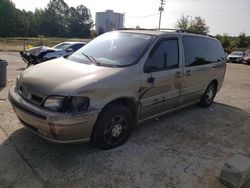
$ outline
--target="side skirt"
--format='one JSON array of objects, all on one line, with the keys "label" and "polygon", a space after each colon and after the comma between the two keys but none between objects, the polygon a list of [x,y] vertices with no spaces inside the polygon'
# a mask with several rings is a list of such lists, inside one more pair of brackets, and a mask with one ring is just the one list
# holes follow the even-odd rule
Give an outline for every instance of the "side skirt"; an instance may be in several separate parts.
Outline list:
[{"label": "side skirt", "polygon": [[173,113],[187,107],[198,103],[199,101],[200,100],[196,100],[196,101],[186,104],[170,110],[166,111],[160,113],[146,118],[139,120],[138,121],[138,125],[142,123],[158,117],[159,117],[169,114]]}]

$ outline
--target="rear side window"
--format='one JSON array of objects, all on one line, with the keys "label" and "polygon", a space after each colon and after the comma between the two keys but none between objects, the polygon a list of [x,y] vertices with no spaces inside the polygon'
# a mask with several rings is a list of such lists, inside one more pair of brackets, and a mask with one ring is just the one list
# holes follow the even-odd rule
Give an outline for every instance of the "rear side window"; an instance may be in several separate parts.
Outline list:
[{"label": "rear side window", "polygon": [[224,51],[221,45],[218,41],[201,37],[189,36],[185,36],[183,37],[183,41],[185,56],[185,66],[195,66],[208,64],[222,61],[224,58]]},{"label": "rear side window", "polygon": [[150,70],[153,71],[158,71],[166,69],[177,68],[179,64],[179,53],[178,40],[177,38],[175,39],[170,39],[164,40],[161,42],[160,43],[154,51],[151,57],[149,62]]}]

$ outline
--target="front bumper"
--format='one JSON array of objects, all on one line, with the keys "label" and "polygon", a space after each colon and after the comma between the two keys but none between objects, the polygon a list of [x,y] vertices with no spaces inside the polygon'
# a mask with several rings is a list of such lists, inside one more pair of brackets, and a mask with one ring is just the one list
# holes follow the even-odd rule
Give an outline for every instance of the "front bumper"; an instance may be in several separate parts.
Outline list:
[{"label": "front bumper", "polygon": [[32,104],[23,99],[13,87],[9,92],[9,99],[17,116],[23,124],[25,126],[38,135],[48,140],[53,142],[64,143],[89,142],[91,134],[100,110],[94,110],[87,112],[79,114],[52,112]]},{"label": "front bumper", "polygon": [[230,62],[241,63],[242,62],[242,58],[230,58],[230,57],[226,60]]},{"label": "front bumper", "polygon": [[27,64],[31,64],[35,65],[40,63],[44,61],[46,61],[46,59],[42,59],[32,55],[24,51],[22,51],[21,50],[20,55],[23,61]]}]

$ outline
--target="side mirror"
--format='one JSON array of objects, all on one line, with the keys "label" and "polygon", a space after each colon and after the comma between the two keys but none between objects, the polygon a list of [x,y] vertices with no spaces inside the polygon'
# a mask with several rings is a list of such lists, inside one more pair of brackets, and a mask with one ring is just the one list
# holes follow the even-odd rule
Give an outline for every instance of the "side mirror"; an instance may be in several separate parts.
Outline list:
[{"label": "side mirror", "polygon": [[155,71],[158,70],[158,67],[150,64],[151,63],[146,63],[144,67],[144,72],[146,73],[150,73]]},{"label": "side mirror", "polygon": [[73,52],[75,51],[71,48],[69,48],[65,51],[70,53]]},{"label": "side mirror", "polygon": [[151,57],[150,53],[148,57],[148,58],[145,64],[144,65],[144,72],[146,73],[150,73],[152,71],[151,68],[150,63]]}]

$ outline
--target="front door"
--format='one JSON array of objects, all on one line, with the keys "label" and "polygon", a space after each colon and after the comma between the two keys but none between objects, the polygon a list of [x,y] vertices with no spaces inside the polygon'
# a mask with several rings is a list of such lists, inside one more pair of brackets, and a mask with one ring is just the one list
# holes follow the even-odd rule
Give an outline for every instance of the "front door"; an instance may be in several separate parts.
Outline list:
[{"label": "front door", "polygon": [[182,69],[179,65],[180,58],[179,57],[179,42],[177,37],[173,37],[169,38],[165,38],[158,42],[151,52],[147,61],[144,68],[146,73],[142,77],[142,86],[140,99],[141,109],[140,116],[140,120],[146,119],[156,115],[160,114],[176,107],[180,94],[180,87],[182,76]]}]

